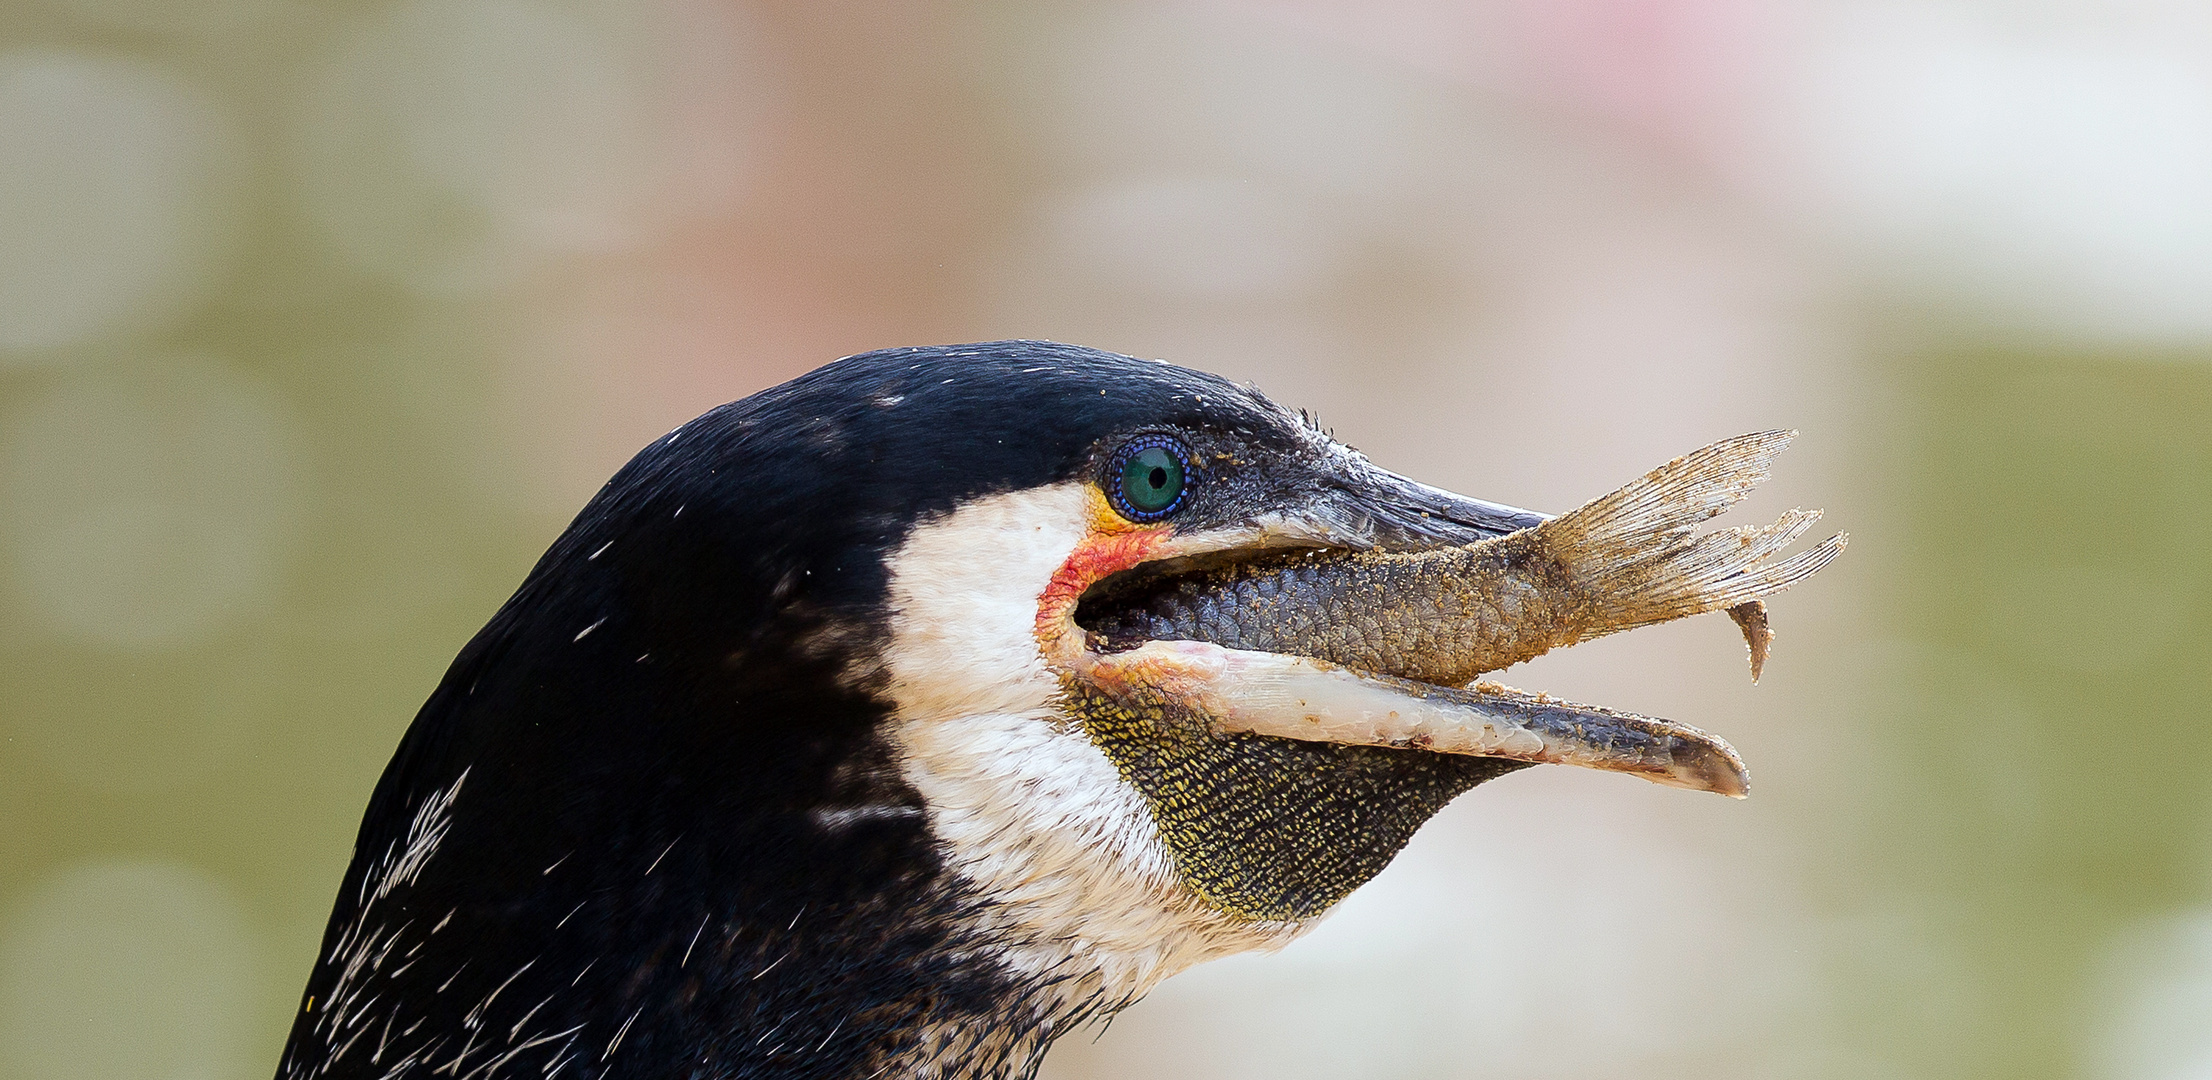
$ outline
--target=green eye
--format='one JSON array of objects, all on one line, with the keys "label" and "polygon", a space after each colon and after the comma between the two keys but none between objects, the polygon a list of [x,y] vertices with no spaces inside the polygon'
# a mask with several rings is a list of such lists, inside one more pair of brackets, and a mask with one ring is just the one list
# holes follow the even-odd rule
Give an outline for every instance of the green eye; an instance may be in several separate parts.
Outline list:
[{"label": "green eye", "polygon": [[1113,470],[1116,509],[1131,520],[1148,521],[1164,518],[1179,508],[1186,490],[1187,478],[1186,454],[1178,443],[1165,437],[1154,436],[1138,439],[1124,446],[1114,457],[1118,467]]}]

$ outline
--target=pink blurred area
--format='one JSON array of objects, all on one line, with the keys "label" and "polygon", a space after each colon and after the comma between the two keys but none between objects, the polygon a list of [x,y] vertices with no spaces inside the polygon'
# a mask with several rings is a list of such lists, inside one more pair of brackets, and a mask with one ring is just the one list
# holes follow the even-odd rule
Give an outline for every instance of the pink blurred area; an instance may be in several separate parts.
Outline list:
[{"label": "pink blurred area", "polygon": [[[1659,394],[1680,420],[1621,445],[1606,474],[1725,429],[1742,405],[1814,377],[1834,351],[1827,327],[1807,316],[1830,267],[1722,183],[1710,161],[1775,50],[1775,13],[1747,3],[1586,3],[1561,4],[1210,4],[1019,11],[820,5],[741,9],[747,61],[772,74],[698,71],[665,103],[688,138],[742,145],[742,166],[706,171],[700,207],[620,250],[547,260],[503,302],[502,413],[523,437],[563,436],[527,455],[548,470],[552,505],[567,505],[644,439],[719,401],[852,351],[900,343],[1049,335],[1235,371],[1346,422],[1408,402],[1371,403],[1340,379],[1347,358],[1495,388],[1507,380],[1530,430],[1608,404],[1643,414]],[[1158,180],[1170,185],[1165,202],[1089,226],[1117,231],[1117,251],[1088,253],[1063,225],[1096,210],[1087,193]],[[1270,258],[1274,279],[1214,289],[1195,279],[1210,263]],[[1557,502],[1585,489],[1547,490],[1519,462],[1490,462],[1527,500]],[[1176,214],[1255,218],[1218,235],[1182,232]],[[662,36],[679,41],[699,10],[664,4]],[[1583,423],[1583,441],[1627,438],[1615,425]],[[1436,447],[1397,431],[1364,438],[1405,438],[1424,457]],[[1186,207],[1174,185],[1212,186]],[[1420,426],[1453,440],[1447,415]],[[719,98],[751,90],[750,110]]]},{"label": "pink blurred area", "polygon": [[[707,408],[847,354],[904,343],[963,340],[976,334],[963,313],[966,283],[946,254],[974,246],[1008,191],[979,126],[947,121],[981,111],[961,71],[948,65],[943,15],[913,5],[795,5],[707,12],[703,1],[651,10],[660,37],[699,66],[667,101],[679,155],[690,140],[733,146],[741,161],[707,160],[685,179],[702,198],[637,244],[546,265],[517,291],[501,320],[508,328],[500,378],[505,418],[519,432],[561,432],[567,440],[541,459],[559,472],[550,497],[573,502],[644,442]],[[689,35],[729,30],[741,26],[744,50],[682,48]],[[758,65],[760,70],[717,70],[716,65]]]}]

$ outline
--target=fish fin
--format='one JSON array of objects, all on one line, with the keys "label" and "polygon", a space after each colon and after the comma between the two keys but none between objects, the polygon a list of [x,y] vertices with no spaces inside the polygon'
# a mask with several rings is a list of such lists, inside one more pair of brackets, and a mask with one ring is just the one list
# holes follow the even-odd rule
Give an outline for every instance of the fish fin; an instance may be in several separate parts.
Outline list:
[{"label": "fish fin", "polygon": [[1773,635],[1766,606],[1762,600],[1753,600],[1728,608],[1727,612],[1740,628],[1747,646],[1752,680],[1755,685],[1762,677],[1764,664],[1770,652]]},{"label": "fish fin", "polygon": [[1622,488],[1535,528],[1543,547],[1569,571],[1592,604],[1591,637],[1718,610],[1730,610],[1745,633],[1755,681],[1762,671],[1771,636],[1762,604],[1756,611],[1746,607],[1817,572],[1844,550],[1848,536],[1839,533],[1808,550],[1777,562],[1772,560],[1801,537],[1821,518],[1818,510],[1791,509],[1770,525],[1727,528],[1697,535],[1694,528],[1730,507],[1767,478],[1773,458],[1788,445],[1795,432],[1768,431],[1722,440],[1671,461]]}]

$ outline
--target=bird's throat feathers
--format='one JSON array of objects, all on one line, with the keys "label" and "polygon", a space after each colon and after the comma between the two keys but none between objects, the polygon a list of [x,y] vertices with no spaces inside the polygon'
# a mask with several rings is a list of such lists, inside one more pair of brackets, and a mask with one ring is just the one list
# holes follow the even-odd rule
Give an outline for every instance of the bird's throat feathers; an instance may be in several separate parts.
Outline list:
[{"label": "bird's throat feathers", "polygon": [[917,526],[889,560],[890,618],[885,660],[892,733],[904,779],[920,793],[949,865],[994,905],[984,919],[1014,968],[1073,980],[1115,1006],[1178,970],[1222,954],[1278,947],[1304,932],[1345,895],[1380,871],[1431,815],[1464,790],[1514,767],[1491,759],[1216,733],[1201,716],[1161,695],[1123,693],[1088,677],[1097,659],[1073,615],[1086,593],[1101,581],[1150,562],[1205,554],[1253,540],[1249,528],[1190,533],[1120,519],[1091,483],[1071,482],[982,498]]},{"label": "bird's throat feathers", "polygon": [[1155,822],[1151,806],[1070,711],[1064,676],[1085,649],[1072,614],[1083,593],[1098,581],[1171,550],[1173,530],[1121,523],[1089,484],[1069,483],[987,497],[917,527],[890,560],[890,634],[884,656],[894,714],[890,726],[905,780],[920,793],[949,867],[991,904],[980,916],[1007,966],[1118,1008],[1176,971],[1218,955],[1282,945],[1306,928],[1300,920],[1255,920],[1215,908],[1189,889]]}]

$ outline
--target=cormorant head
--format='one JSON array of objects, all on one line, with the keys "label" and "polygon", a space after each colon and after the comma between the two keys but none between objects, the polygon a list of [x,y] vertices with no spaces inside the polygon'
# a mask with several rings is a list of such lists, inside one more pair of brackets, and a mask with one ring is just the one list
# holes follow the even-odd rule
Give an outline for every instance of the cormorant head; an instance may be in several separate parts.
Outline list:
[{"label": "cormorant head", "polygon": [[[1083,709],[1088,665],[1100,644],[1082,626],[1085,603],[1131,580],[1301,547],[1418,548],[1467,542],[1533,525],[1543,516],[1451,494],[1390,474],[1255,389],[1170,364],[1043,342],[1006,342],[856,355],[700,418],[651,447],[614,487],[647,489],[705,545],[686,565],[717,567],[712,578],[688,579],[663,564],[649,572],[701,608],[664,623],[689,636],[719,607],[728,628],[777,650],[732,664],[820,663],[844,689],[881,706],[877,729],[900,779],[919,795],[947,865],[989,899],[1008,963],[1094,981],[1117,1004],[1176,970],[1217,954],[1282,944],[1388,863],[1422,822],[1461,791],[1520,765],[1498,759],[1112,722]],[[628,525],[604,535],[621,550]],[[732,654],[762,646],[726,639]]]},{"label": "cormorant head", "polygon": [[1020,1074],[1068,1024],[1124,1006],[1168,974],[1217,955],[1284,944],[1389,862],[1420,824],[1455,796],[1526,761],[1223,731],[1190,719],[1096,706],[1101,641],[1084,626],[1092,611],[1150,580],[1300,548],[1424,549],[1502,535],[1545,519],[1393,476],[1254,390],[1184,368],[1055,343],[1017,341],[856,355],[704,415],[651,444],[606,485],[452,667],[378,784],[287,1054],[284,1076],[480,1075],[479,1067],[651,1075],[845,1075]]}]

